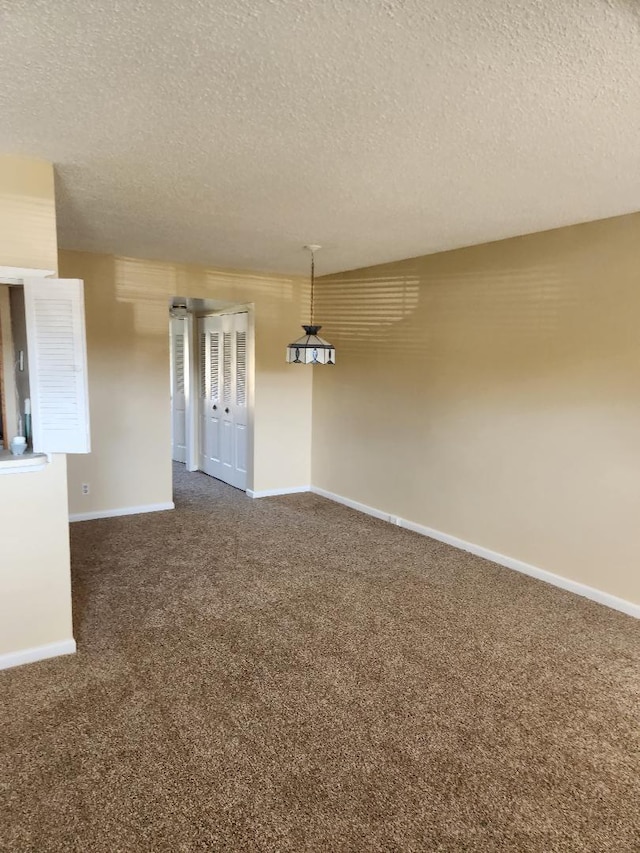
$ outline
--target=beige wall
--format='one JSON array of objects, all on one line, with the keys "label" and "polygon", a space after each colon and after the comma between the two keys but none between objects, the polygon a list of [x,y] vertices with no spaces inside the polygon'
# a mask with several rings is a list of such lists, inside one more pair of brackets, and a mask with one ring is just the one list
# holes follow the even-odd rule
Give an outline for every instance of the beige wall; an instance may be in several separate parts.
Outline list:
[{"label": "beige wall", "polygon": [[[45,471],[17,474],[0,474],[0,656],[70,639],[72,635],[65,456],[55,456]],[[53,171],[51,164],[12,157],[0,157],[0,265],[56,270],[57,256]]]},{"label": "beige wall", "polygon": [[[224,271],[85,253],[60,252],[60,275],[84,279],[90,391],[92,454],[68,457],[69,509],[72,514],[164,503],[171,500],[168,300],[175,295],[254,304],[256,325],[255,434],[254,490],[262,490],[302,486],[310,483],[311,400],[312,372],[285,364],[285,345],[298,335],[308,301],[308,289],[293,278]],[[90,496],[81,496],[81,483],[90,483]]]},{"label": "beige wall", "polygon": [[640,604],[640,218],[638,214],[342,274],[320,280],[316,294],[316,316],[323,324],[323,335],[337,346],[337,366],[314,371],[312,482],[319,487]]},{"label": "beige wall", "polygon": [[65,457],[56,454],[44,471],[0,475],[0,655],[17,652],[67,640],[72,637],[70,568]]},{"label": "beige wall", "polygon": [[57,244],[53,166],[47,162],[11,156],[0,156],[0,265],[55,270],[57,266]]}]

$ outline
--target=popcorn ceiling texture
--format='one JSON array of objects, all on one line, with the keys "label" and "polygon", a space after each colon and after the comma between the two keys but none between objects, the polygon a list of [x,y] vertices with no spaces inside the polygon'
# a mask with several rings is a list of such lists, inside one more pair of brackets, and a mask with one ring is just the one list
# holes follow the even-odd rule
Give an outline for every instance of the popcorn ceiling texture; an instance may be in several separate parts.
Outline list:
[{"label": "popcorn ceiling texture", "polygon": [[424,0],[216,0],[144,0],[135,4],[76,0],[8,0],[0,14],[0,151],[52,159],[57,167],[60,246],[241,268],[304,272],[308,263],[300,245],[313,240],[325,245],[318,272],[337,271],[624,213],[640,208],[640,5],[634,0],[477,0],[473,3]]}]

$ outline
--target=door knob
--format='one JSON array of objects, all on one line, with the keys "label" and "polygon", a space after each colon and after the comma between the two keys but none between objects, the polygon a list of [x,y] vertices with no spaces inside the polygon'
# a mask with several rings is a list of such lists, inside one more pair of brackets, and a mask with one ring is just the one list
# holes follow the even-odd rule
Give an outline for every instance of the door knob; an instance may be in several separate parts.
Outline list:
[{"label": "door knob", "polygon": [[228,414],[229,414],[229,408],[227,408],[229,407],[225,408],[225,413]]},{"label": "door knob", "polygon": [[212,407],[212,408],[214,411],[217,410],[217,406],[215,403]]}]

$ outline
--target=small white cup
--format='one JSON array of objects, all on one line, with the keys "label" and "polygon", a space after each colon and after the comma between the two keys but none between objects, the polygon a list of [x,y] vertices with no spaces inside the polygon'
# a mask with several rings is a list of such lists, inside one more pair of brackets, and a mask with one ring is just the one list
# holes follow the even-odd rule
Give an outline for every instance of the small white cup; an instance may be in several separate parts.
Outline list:
[{"label": "small white cup", "polygon": [[25,451],[27,446],[26,443],[26,438],[22,436],[17,436],[11,439],[10,446],[10,450],[13,455],[22,455]]}]

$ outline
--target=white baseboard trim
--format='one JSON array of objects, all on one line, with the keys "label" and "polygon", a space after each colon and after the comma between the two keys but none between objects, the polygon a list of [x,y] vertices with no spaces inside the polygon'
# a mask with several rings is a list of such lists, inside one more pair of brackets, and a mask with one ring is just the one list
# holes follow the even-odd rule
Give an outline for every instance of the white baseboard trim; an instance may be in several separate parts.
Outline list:
[{"label": "white baseboard trim", "polygon": [[314,486],[312,486],[311,491],[316,494],[323,497],[346,506],[360,512],[391,523],[397,523],[390,514],[351,499],[336,494]]},{"label": "white baseboard trim", "polygon": [[14,667],[29,663],[65,655],[74,654],[76,651],[76,644],[75,639],[71,638],[66,640],[61,641],[37,647],[30,648],[15,652],[0,655],[0,670]]},{"label": "white baseboard trim", "polygon": [[246,492],[247,496],[253,499],[258,498],[303,493],[311,491],[311,487],[307,485],[303,486],[293,487],[279,489],[265,490],[260,490],[256,491],[248,489]]},{"label": "white baseboard trim", "polygon": [[532,577],[599,603],[633,617],[640,619],[640,604],[636,604],[603,591],[564,577],[519,560],[466,541],[454,536],[414,522],[409,521],[323,489],[311,486],[311,492],[361,512],[468,552],[502,566]]},{"label": "white baseboard trim", "polygon": [[93,511],[85,513],[80,513],[70,514],[69,519],[70,522],[75,522],[122,516],[154,512],[171,510],[175,509],[175,505],[173,501],[169,502],[153,504]]}]

